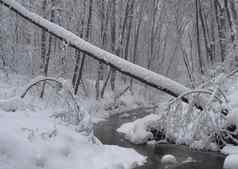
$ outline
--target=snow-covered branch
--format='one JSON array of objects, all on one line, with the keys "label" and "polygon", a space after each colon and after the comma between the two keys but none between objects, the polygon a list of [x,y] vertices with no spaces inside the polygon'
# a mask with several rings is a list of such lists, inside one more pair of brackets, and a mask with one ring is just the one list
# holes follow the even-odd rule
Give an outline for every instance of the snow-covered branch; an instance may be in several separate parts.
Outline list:
[{"label": "snow-covered branch", "polygon": [[23,93],[22,93],[20,97],[23,98],[24,98],[31,88],[36,85],[42,82],[47,81],[51,81],[56,83],[60,85],[62,85],[62,83],[57,80],[57,79],[49,77],[38,77],[40,78],[36,78],[33,80],[32,81],[25,89]]},{"label": "snow-covered branch", "polygon": [[[212,92],[208,90],[199,89],[195,90],[192,90],[182,94],[176,98],[172,100],[169,104],[170,105],[181,99],[181,98],[191,94],[197,93],[200,94],[200,93],[204,94],[213,95],[213,92]],[[215,97],[220,103],[224,103],[223,102],[219,97],[215,96]]]},{"label": "snow-covered branch", "polygon": [[71,86],[69,86],[66,80],[62,79],[58,79],[50,77],[39,76],[37,77],[31,81],[24,90],[20,97],[20,98],[24,98],[26,95],[30,90],[32,88],[38,84],[42,82],[44,82],[48,81],[53,82],[57,84],[69,95],[71,100],[73,101],[75,113],[75,124],[78,124],[81,118],[79,105],[78,104],[73,93]]},{"label": "snow-covered branch", "polygon": [[[174,81],[166,77],[146,69],[142,67],[127,61],[113,54],[99,48],[80,38],[71,32],[55,24],[28,10],[20,4],[14,0],[0,0],[0,2],[11,10],[16,12],[16,13],[32,23],[38,26],[47,31],[53,35],[66,42],[73,47],[83,52],[97,60],[114,68],[118,71],[129,76],[134,78],[143,83],[167,93],[168,94],[175,97],[179,96],[183,93],[190,91],[190,89],[181,84]],[[187,103],[188,99],[185,97],[180,98]],[[202,109],[202,106],[198,104],[194,104],[200,109]]]}]

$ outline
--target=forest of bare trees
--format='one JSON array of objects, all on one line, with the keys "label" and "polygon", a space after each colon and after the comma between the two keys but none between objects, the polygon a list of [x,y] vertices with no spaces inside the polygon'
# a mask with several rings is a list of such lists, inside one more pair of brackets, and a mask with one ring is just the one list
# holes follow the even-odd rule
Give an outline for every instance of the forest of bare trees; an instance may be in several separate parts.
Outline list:
[{"label": "forest of bare trees", "polygon": [[[238,23],[237,8],[238,3],[234,0],[195,0],[191,1],[183,0],[72,0],[20,0],[19,2],[28,9],[61,26],[71,31],[80,37],[102,48],[127,60],[151,70],[187,84],[191,87],[196,87],[196,82],[201,77],[209,74],[208,69],[215,65],[224,63],[230,68],[236,65],[238,59],[235,54],[236,44],[236,27]],[[63,77],[71,80],[74,87],[75,94],[77,94],[80,84],[85,89],[85,79],[95,79],[95,90],[97,99],[103,98],[105,89],[110,88],[113,92],[119,83],[128,84],[130,91],[133,91],[133,87],[136,81],[117,72],[113,67],[107,66],[99,61],[95,61],[87,57],[85,53],[71,47],[65,42],[58,39],[42,29],[33,25],[11,11],[0,5],[0,48],[1,68],[28,74],[32,76],[38,75]],[[41,92],[41,98],[44,94],[44,82]]]}]

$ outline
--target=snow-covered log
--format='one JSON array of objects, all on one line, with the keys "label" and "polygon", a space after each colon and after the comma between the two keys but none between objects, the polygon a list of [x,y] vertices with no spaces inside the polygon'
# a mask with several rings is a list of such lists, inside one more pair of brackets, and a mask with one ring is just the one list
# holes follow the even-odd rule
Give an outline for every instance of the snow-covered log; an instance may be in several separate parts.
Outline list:
[{"label": "snow-covered log", "polygon": [[[114,68],[118,71],[129,76],[134,78],[143,83],[167,93],[168,94],[175,97],[179,96],[183,93],[190,91],[190,89],[181,84],[174,81],[164,76],[151,71],[123,59],[113,54],[99,48],[82,39],[71,32],[55,24],[28,10],[20,4],[14,0],[0,0],[0,2],[11,10],[16,12],[16,13],[32,23],[38,26],[52,34],[58,38],[64,41],[71,46],[83,52],[97,60]],[[182,101],[188,102],[187,98],[183,96]],[[202,106],[198,104],[195,105],[200,109],[202,109]]]}]

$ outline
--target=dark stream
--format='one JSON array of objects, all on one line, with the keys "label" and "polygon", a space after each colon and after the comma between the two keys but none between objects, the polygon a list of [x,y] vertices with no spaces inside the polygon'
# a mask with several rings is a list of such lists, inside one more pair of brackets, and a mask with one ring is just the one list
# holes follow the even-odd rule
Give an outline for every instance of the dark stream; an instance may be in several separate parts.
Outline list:
[{"label": "dark stream", "polygon": [[[124,114],[112,116],[106,121],[100,123],[95,126],[95,134],[104,144],[113,145],[118,145],[123,147],[134,148],[138,152],[143,155],[147,156],[147,163],[143,166],[135,168],[138,169],[163,169],[164,167],[162,166],[160,161],[162,156],[166,154],[172,154],[176,157],[177,161],[182,162],[188,157],[192,157],[197,162],[181,164],[174,168],[179,169],[222,169],[225,156],[219,153],[211,152],[204,152],[196,151],[192,150],[185,146],[179,145],[164,144],[160,144],[155,146],[143,145],[135,145],[130,143],[124,139],[122,135],[115,131],[122,123],[129,122],[138,118],[140,118],[146,115],[142,110],[138,109],[133,111],[124,113]],[[124,116],[129,115],[130,116]]]}]

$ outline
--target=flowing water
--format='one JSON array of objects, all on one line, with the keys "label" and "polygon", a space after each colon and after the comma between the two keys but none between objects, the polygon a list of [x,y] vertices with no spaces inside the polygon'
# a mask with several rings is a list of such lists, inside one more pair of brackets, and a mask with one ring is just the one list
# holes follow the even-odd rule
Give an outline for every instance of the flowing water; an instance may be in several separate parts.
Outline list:
[{"label": "flowing water", "polygon": [[[147,163],[143,166],[135,168],[138,169],[164,169],[160,161],[162,156],[166,154],[173,154],[176,158],[179,163],[174,169],[222,169],[225,156],[219,153],[212,152],[208,152],[194,151],[185,146],[179,145],[164,144],[160,144],[155,146],[150,145],[135,145],[130,143],[126,140],[123,137],[120,133],[116,132],[116,129],[122,124],[136,119],[145,116],[145,111],[138,109],[120,115],[116,115],[111,117],[106,121],[100,123],[95,126],[95,134],[104,144],[113,145],[118,145],[123,147],[134,148],[138,152],[143,155],[147,156]],[[193,157],[191,158],[196,162],[186,163],[181,163],[189,157]]]}]

